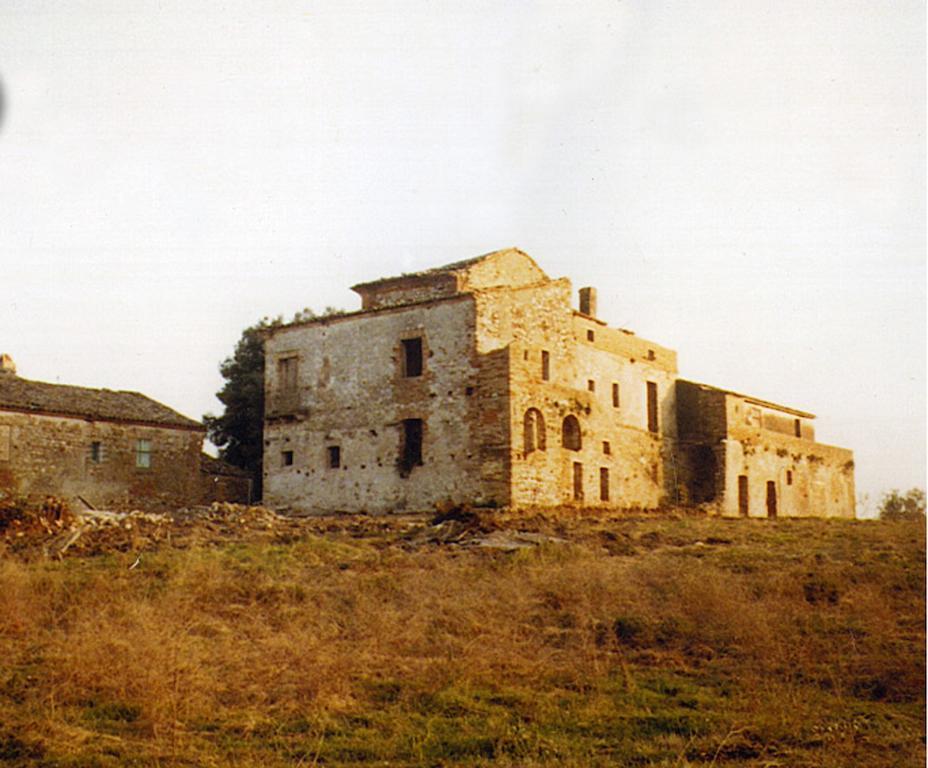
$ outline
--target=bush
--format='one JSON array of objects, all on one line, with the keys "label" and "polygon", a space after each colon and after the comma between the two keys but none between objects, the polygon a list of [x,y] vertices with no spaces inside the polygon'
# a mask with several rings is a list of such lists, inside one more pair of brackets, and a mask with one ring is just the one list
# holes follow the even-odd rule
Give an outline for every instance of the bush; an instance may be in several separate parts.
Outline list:
[{"label": "bush", "polygon": [[879,508],[880,518],[886,520],[914,520],[925,519],[926,503],[925,491],[919,488],[912,488],[903,495],[895,489],[884,495]]}]

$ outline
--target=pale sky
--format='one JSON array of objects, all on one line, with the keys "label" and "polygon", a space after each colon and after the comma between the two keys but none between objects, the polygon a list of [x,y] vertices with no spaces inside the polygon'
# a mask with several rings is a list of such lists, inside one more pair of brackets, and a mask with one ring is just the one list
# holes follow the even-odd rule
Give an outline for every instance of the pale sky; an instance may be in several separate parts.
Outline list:
[{"label": "pale sky", "polygon": [[598,287],[601,318],[678,350],[681,376],[815,412],[819,440],[856,451],[858,491],[876,498],[886,489],[925,485],[926,364],[925,3],[785,0],[569,2],[352,1],[192,2],[5,0],[0,6],[0,71],[5,107],[0,130],[0,344],[27,378],[143,392],[190,416],[220,411],[218,366],[246,327],[265,315],[289,315],[304,307],[359,307],[348,285],[518,245],[551,275]]}]

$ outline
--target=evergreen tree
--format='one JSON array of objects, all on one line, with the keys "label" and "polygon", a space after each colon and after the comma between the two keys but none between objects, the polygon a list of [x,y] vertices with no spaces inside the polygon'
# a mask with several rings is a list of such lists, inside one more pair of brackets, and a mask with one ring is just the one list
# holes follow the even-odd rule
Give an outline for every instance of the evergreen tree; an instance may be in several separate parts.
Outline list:
[{"label": "evergreen tree", "polygon": [[280,317],[272,320],[265,318],[244,330],[232,356],[225,359],[220,366],[220,371],[226,382],[216,396],[226,408],[221,416],[204,415],[208,438],[219,448],[220,458],[251,473],[254,481],[254,498],[261,498],[263,443],[264,393],[264,355],[263,332],[283,323]]},{"label": "evergreen tree", "polygon": [[[219,449],[220,458],[233,465],[249,471],[253,478],[253,498],[262,499],[263,426],[264,414],[264,332],[283,324],[282,317],[272,319],[263,318],[257,323],[244,330],[232,356],[225,359],[220,366],[220,371],[226,382],[216,396],[226,408],[221,416],[205,415],[203,420],[207,430],[207,436]],[[292,322],[302,322],[319,317],[311,308],[304,308],[293,316]],[[327,306],[321,316],[326,317],[342,314],[341,310]]]}]

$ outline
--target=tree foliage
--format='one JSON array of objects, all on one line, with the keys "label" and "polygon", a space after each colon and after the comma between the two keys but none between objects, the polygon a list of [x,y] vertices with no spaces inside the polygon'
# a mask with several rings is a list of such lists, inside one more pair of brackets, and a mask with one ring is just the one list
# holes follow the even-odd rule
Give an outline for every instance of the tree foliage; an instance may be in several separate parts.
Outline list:
[{"label": "tree foliage", "polygon": [[[251,473],[254,480],[255,498],[261,498],[261,487],[263,452],[264,390],[264,335],[266,331],[284,324],[281,317],[270,319],[266,317],[243,331],[232,355],[220,363],[220,371],[226,383],[216,395],[225,408],[220,416],[204,415],[208,438],[219,448],[220,458]],[[304,322],[320,317],[311,308],[304,308],[293,316],[292,322]],[[341,314],[336,308],[327,307],[321,316]]]},{"label": "tree foliage", "polygon": [[925,491],[919,488],[913,488],[902,495],[897,489],[884,494],[880,504],[879,511],[880,518],[886,520],[913,520],[924,519],[926,508],[926,498]]}]

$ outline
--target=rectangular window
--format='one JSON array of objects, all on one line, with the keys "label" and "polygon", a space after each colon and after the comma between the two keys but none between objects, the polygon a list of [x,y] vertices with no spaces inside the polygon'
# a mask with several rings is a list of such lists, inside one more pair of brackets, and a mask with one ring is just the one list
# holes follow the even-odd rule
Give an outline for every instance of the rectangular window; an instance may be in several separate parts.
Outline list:
[{"label": "rectangular window", "polygon": [[657,433],[659,428],[658,419],[658,401],[657,384],[653,382],[647,382],[647,406],[648,430],[653,433]]},{"label": "rectangular window", "polygon": [[328,468],[338,468],[341,466],[340,459],[340,446],[330,446],[327,448]]},{"label": "rectangular window", "polygon": [[410,473],[414,467],[423,464],[423,421],[419,419],[407,419],[402,422],[403,426],[400,462],[400,474],[404,477]]},{"label": "rectangular window", "polygon": [[609,501],[609,468],[600,468],[600,501]]},{"label": "rectangular window", "polygon": [[541,372],[542,380],[548,381],[550,377],[550,357],[548,351],[541,351]]},{"label": "rectangular window", "polygon": [[603,453],[606,455],[611,455],[611,445],[609,441],[603,441],[602,445]]},{"label": "rectangular window", "polygon": [[586,333],[588,341],[593,342],[595,339],[595,334],[593,330],[588,329]]},{"label": "rectangular window", "polygon": [[291,391],[297,389],[298,358],[292,355],[278,359],[278,386],[280,390]]},{"label": "rectangular window", "polygon": [[284,467],[288,466],[292,466],[294,462],[294,455],[293,451],[287,450],[289,451],[281,451],[281,466]]},{"label": "rectangular window", "polygon": [[620,397],[619,384],[613,381],[612,386],[612,404],[614,408],[620,408]]},{"label": "rectangular window", "polygon": [[595,381],[593,380],[588,380],[587,383],[588,390],[591,392],[595,391]]},{"label": "rectangular window", "polygon": [[802,437],[801,430],[801,422],[798,418],[794,420],[794,433],[796,437]]},{"label": "rectangular window", "polygon": [[91,442],[90,451],[90,459],[92,463],[98,464],[102,462],[103,458],[102,444],[98,441]]},{"label": "rectangular window", "polygon": [[787,485],[792,485],[793,481],[793,475],[792,471],[788,470],[787,469],[786,477],[787,481]]},{"label": "rectangular window", "polygon": [[136,441],[136,467],[141,468],[151,468],[151,458],[152,452],[150,440],[140,439]]},{"label": "rectangular window", "polygon": [[746,517],[749,513],[748,478],[746,475],[740,475],[738,478],[738,504],[739,514]]},{"label": "rectangular window", "polygon": [[417,377],[422,375],[423,369],[423,346],[421,337],[402,340],[403,356],[403,377]]},{"label": "rectangular window", "polygon": [[582,464],[578,462],[573,462],[573,499],[576,501],[583,501],[583,468]]},{"label": "rectangular window", "polygon": [[656,357],[655,353],[653,349],[648,349],[647,354],[647,360],[652,361],[656,359]]}]

